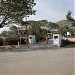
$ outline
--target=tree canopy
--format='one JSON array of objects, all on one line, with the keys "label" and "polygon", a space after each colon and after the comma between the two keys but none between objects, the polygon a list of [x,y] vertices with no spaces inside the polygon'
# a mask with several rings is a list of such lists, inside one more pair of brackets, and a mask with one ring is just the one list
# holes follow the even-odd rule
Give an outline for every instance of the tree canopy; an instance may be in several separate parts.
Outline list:
[{"label": "tree canopy", "polygon": [[71,16],[72,12],[70,11],[69,10],[66,16],[67,20],[72,21],[74,21],[73,17]]},{"label": "tree canopy", "polygon": [[[33,10],[34,5],[36,5],[36,3],[34,3],[34,0],[1,0],[0,3],[0,16],[3,16],[2,20],[0,24],[0,28],[1,28],[5,25],[13,20],[16,21],[20,22],[22,19],[23,18],[27,15],[30,15],[35,14],[36,10]],[[7,21],[7,22],[6,23],[6,21]]]},{"label": "tree canopy", "polygon": [[68,11],[68,14],[66,16],[67,20],[71,22],[72,22],[72,26],[75,27],[75,21],[73,17],[71,16],[72,12]]}]

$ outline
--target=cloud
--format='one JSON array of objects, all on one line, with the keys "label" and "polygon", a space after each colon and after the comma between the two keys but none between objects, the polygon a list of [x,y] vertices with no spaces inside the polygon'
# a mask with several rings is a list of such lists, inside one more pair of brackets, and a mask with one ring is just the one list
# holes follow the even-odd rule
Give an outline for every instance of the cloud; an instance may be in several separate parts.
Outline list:
[{"label": "cloud", "polygon": [[74,13],[74,0],[35,0],[36,4],[37,5],[33,8],[37,10],[36,15],[34,16],[30,16],[29,20],[30,19],[35,20],[39,20],[46,19],[46,20],[55,22],[60,20],[65,19],[65,15],[66,15],[68,11],[72,11],[72,17]]}]

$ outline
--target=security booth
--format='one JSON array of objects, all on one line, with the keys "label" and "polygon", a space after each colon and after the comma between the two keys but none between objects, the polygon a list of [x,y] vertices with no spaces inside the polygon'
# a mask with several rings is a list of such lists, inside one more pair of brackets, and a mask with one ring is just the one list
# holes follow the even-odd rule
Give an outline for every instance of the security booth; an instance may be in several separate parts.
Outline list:
[{"label": "security booth", "polygon": [[36,39],[35,35],[29,35],[29,43],[31,44],[35,44],[36,43]]},{"label": "security booth", "polygon": [[53,45],[58,46],[58,47],[62,46],[62,41],[63,35],[62,37],[62,32],[56,31],[58,32],[53,32]]}]

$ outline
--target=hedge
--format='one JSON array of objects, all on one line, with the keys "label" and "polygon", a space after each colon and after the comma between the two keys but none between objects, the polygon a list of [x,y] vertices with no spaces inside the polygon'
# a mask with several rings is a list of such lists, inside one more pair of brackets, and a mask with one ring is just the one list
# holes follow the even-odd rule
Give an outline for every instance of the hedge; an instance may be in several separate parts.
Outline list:
[{"label": "hedge", "polygon": [[[17,45],[18,43],[19,41],[20,43],[20,38],[4,38],[6,39],[0,38],[0,46],[7,45]],[[21,44],[26,44],[26,39],[25,38],[21,38]]]},{"label": "hedge", "polygon": [[1,37],[0,39],[0,46],[3,46],[4,42],[4,41]]},{"label": "hedge", "polygon": [[[8,45],[17,45],[18,43],[19,41],[20,43],[20,39],[18,38],[6,38],[6,42],[5,40],[7,46]],[[26,44],[26,39],[25,38],[21,38],[21,44]]]}]

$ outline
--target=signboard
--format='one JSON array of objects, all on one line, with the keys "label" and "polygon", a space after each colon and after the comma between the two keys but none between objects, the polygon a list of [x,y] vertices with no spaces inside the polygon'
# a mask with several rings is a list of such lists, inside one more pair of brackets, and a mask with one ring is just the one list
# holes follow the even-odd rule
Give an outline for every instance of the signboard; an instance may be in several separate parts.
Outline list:
[{"label": "signboard", "polygon": [[23,36],[27,36],[28,34],[28,30],[19,30],[19,35]]}]

